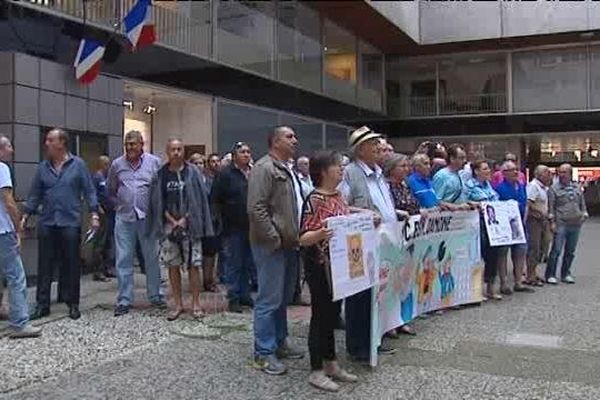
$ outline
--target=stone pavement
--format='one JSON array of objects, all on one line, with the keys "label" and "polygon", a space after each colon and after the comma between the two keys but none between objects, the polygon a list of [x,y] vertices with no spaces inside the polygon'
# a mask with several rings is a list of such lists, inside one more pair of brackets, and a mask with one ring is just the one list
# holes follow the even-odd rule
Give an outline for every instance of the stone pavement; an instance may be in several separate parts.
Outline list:
[{"label": "stone pavement", "polygon": [[[289,362],[290,372],[284,377],[272,377],[253,370],[249,365],[252,346],[251,315],[212,314],[201,323],[188,319],[167,323],[164,311],[149,309],[140,300],[140,309],[125,317],[112,318],[115,283],[99,284],[86,281],[84,301],[87,310],[78,322],[63,318],[59,308],[55,318],[44,322],[44,338],[24,341],[0,340],[0,398],[13,399],[401,399],[560,399],[579,400],[600,399],[600,274],[596,260],[600,260],[600,246],[596,247],[600,221],[588,222],[584,230],[575,264],[577,284],[573,286],[544,287],[533,294],[518,294],[499,302],[466,308],[415,322],[419,336],[394,341],[399,350],[395,355],[383,357],[377,369],[346,364],[361,377],[361,383],[345,386],[339,394],[326,394],[311,388],[306,382],[309,371],[308,359]],[[306,347],[308,309],[292,308],[290,329],[293,343]],[[204,300],[216,310],[224,305],[222,297],[214,296]],[[338,334],[340,359],[345,363],[343,334]],[[138,275],[138,298],[143,299],[143,279]]]}]

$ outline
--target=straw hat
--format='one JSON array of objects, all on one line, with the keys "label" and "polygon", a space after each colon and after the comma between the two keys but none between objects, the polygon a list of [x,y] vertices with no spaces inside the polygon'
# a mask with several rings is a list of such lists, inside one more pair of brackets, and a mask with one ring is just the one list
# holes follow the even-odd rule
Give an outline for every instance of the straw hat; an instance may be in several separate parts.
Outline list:
[{"label": "straw hat", "polygon": [[366,126],[357,129],[351,133],[348,140],[348,144],[351,149],[355,149],[359,145],[369,140],[383,137],[382,135],[374,132]]}]

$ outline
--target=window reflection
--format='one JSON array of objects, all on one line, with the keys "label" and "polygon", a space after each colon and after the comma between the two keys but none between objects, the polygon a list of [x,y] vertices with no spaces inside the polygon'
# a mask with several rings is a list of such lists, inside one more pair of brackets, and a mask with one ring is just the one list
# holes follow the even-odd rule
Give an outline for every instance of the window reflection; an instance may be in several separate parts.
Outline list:
[{"label": "window reflection", "polygon": [[324,56],[325,82],[325,92],[330,95],[340,100],[352,103],[355,103],[356,97],[357,66],[356,45],[356,37],[327,19],[324,24]]}]

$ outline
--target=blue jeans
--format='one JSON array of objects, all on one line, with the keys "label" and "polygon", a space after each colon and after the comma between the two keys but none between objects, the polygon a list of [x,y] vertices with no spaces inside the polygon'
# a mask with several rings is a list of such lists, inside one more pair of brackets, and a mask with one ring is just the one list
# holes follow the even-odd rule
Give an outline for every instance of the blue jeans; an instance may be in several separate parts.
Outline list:
[{"label": "blue jeans", "polygon": [[287,325],[287,305],[292,300],[298,266],[298,252],[294,250],[285,250],[279,249],[273,252],[259,246],[252,246],[252,251],[257,269],[258,291],[254,309],[254,320],[255,354],[259,356],[265,356],[274,354],[278,347],[284,344],[288,334]]},{"label": "blue jeans", "polygon": [[564,248],[564,252],[562,262],[561,275],[561,279],[563,279],[569,275],[579,237],[581,226],[558,225],[556,233],[554,235],[553,243],[548,261],[545,275],[547,279],[551,277],[555,277],[559,257]]},{"label": "blue jeans", "polygon": [[250,273],[252,266],[252,254],[249,241],[248,233],[244,232],[233,232],[224,237],[226,244],[227,256],[227,271],[228,297],[230,301],[238,302],[250,299],[249,289]]},{"label": "blue jeans", "polygon": [[28,323],[29,319],[27,297],[26,277],[19,250],[17,247],[17,238],[15,232],[0,234],[0,270],[4,276],[7,282],[9,307],[9,321],[10,325],[18,329],[22,328]]},{"label": "blue jeans", "polygon": [[115,232],[116,264],[118,283],[118,293],[117,304],[123,306],[131,306],[134,300],[134,271],[133,264],[136,247],[136,241],[139,241],[146,269],[147,296],[150,302],[155,303],[163,301],[163,296],[160,290],[161,280],[158,258],[158,243],[156,238],[148,237],[144,235],[144,220],[126,221],[117,215],[115,222]]}]

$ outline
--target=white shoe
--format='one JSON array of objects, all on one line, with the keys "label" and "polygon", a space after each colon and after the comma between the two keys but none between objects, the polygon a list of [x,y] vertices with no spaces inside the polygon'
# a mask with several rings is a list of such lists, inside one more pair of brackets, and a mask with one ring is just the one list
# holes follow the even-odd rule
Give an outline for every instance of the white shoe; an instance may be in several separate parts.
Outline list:
[{"label": "white shoe", "polygon": [[547,279],[547,283],[550,284],[554,285],[558,284],[558,280],[554,277],[551,277]]},{"label": "white shoe", "polygon": [[336,392],[340,390],[340,386],[331,379],[325,374],[323,370],[318,371],[314,371],[310,374],[309,379],[309,383],[315,387],[323,390],[331,392]]},{"label": "white shoe", "polygon": [[562,279],[562,282],[570,284],[574,284],[575,282],[575,280],[573,276],[569,275]]},{"label": "white shoe", "polygon": [[41,336],[42,328],[36,327],[28,323],[27,325],[20,329],[16,328],[11,328],[12,332],[9,336],[9,338],[14,339],[31,338],[35,338]]},{"label": "white shoe", "polygon": [[336,360],[325,364],[324,369],[324,373],[335,381],[349,383],[354,383],[358,381],[358,377],[356,375],[352,374],[340,367]]}]

